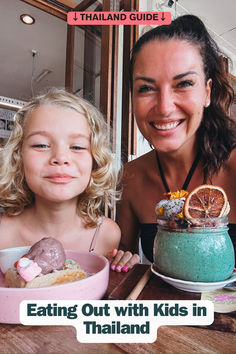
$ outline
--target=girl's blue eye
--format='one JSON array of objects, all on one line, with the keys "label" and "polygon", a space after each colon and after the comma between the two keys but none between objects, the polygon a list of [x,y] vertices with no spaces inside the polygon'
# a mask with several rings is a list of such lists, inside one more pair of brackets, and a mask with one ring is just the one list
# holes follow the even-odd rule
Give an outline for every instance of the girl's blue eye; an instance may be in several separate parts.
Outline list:
[{"label": "girl's blue eye", "polygon": [[36,145],[32,145],[32,147],[37,148],[46,148],[49,146],[45,144],[34,144]]},{"label": "girl's blue eye", "polygon": [[182,82],[178,83],[178,87],[185,88],[186,87],[193,86],[194,85],[193,81],[189,80],[183,80],[185,81],[180,81]]},{"label": "girl's blue eye", "polygon": [[144,86],[141,86],[138,90],[139,93],[148,92],[152,91],[152,87],[147,85],[142,85]]},{"label": "girl's blue eye", "polygon": [[85,147],[77,146],[72,146],[71,149],[76,150],[85,150],[86,148]]}]

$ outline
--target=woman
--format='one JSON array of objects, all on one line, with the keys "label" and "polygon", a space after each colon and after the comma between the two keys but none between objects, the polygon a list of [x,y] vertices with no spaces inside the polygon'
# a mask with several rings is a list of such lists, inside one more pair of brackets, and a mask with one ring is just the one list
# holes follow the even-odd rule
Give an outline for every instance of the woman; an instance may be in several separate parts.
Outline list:
[{"label": "woman", "polygon": [[134,112],[138,127],[143,135],[154,149],[135,160],[126,164],[124,169],[122,201],[118,205],[117,220],[122,232],[122,243],[124,248],[134,252],[138,252],[138,241],[140,236],[144,254],[152,262],[153,243],[156,232],[156,221],[155,206],[163,197],[163,193],[183,189],[189,191],[204,183],[209,183],[223,187],[228,196],[231,207],[231,211],[229,215],[230,229],[230,234],[235,245],[236,239],[236,190],[235,186],[236,168],[236,141],[235,122],[230,119],[228,115],[233,98],[233,91],[229,85],[220,52],[216,44],[210,36],[201,20],[191,15],[186,15],[178,18],[169,25],[155,28],[143,35],[134,46],[130,63],[130,77]]}]

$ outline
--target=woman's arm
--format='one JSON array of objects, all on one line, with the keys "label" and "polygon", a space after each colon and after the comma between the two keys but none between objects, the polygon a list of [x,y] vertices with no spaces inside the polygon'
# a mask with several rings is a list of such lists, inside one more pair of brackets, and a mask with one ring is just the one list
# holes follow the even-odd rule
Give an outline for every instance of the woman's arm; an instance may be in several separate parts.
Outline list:
[{"label": "woman's arm", "polygon": [[140,262],[140,259],[138,253],[138,243],[139,225],[138,220],[133,210],[132,205],[132,191],[134,190],[134,186],[130,187],[130,174],[126,180],[125,173],[122,182],[123,191],[122,196],[122,200],[117,203],[116,217],[117,216],[116,220],[121,230],[121,240],[119,250],[114,250],[110,253],[109,257],[114,259],[112,260],[111,267],[112,270],[121,271],[127,271],[133,267],[133,265]]},{"label": "woman's arm", "polygon": [[139,223],[137,218],[135,214],[134,213],[132,206],[128,199],[127,200],[124,192],[122,198],[122,199],[117,205],[117,216],[116,220],[121,230],[121,237],[120,248],[124,250],[128,250],[134,253],[138,253],[138,243],[139,227]]}]

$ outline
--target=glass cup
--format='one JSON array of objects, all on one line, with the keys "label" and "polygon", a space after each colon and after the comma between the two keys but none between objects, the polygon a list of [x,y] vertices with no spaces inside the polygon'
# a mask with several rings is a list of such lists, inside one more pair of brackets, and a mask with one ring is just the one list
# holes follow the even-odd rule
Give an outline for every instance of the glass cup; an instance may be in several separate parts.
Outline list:
[{"label": "glass cup", "polygon": [[154,263],[160,273],[169,277],[194,282],[216,282],[224,280],[231,276],[234,268],[235,258],[233,245],[230,237],[228,233],[228,217],[219,218],[193,219],[189,222],[188,220],[175,217],[168,219],[162,216],[157,217],[158,230],[154,242],[154,247],[153,251],[154,259]]}]

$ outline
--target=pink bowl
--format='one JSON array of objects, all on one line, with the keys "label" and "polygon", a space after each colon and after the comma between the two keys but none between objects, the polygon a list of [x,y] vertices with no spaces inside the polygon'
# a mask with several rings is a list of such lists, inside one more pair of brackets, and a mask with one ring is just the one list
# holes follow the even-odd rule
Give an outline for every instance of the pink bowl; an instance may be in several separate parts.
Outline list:
[{"label": "pink bowl", "polygon": [[24,300],[95,300],[102,299],[105,294],[108,285],[109,277],[109,261],[104,257],[94,253],[80,251],[70,251],[72,250],[66,252],[66,257],[76,260],[86,272],[92,275],[87,278],[78,281],[49,287],[28,289],[22,288],[6,288],[5,285],[4,275],[0,272],[0,323],[13,323],[15,324],[20,323],[19,318],[19,304]]}]

